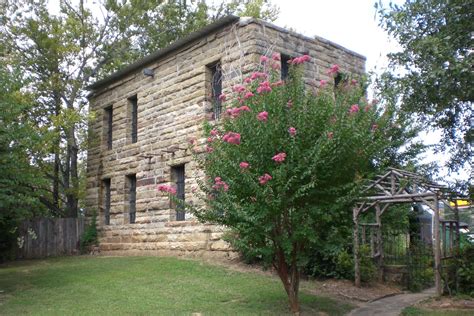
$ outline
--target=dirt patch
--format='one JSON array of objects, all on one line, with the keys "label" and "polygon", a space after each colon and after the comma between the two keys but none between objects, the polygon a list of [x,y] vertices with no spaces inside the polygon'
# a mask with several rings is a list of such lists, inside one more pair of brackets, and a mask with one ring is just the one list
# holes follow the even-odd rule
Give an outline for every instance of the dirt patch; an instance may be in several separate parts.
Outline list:
[{"label": "dirt patch", "polygon": [[345,280],[330,279],[325,281],[315,280],[309,280],[302,282],[302,289],[312,294],[332,297],[357,305],[363,305],[363,303],[374,301],[385,297],[403,293],[398,286],[378,283],[372,283],[359,288],[354,286],[353,281]]},{"label": "dirt patch", "polygon": [[454,297],[446,297],[442,296],[444,297],[433,298],[423,301],[414,306],[419,307],[425,309],[435,310],[444,309],[448,310],[457,309],[463,309],[474,310],[474,298],[468,298],[462,297],[464,298]]}]

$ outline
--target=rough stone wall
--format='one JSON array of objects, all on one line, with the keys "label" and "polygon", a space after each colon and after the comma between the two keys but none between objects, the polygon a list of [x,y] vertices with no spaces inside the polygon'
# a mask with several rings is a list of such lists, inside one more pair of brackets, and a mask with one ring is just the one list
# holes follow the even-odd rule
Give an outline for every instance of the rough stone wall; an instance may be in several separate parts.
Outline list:
[{"label": "rough stone wall", "polygon": [[[155,71],[153,77],[145,76],[141,70],[94,91],[90,98],[90,110],[95,113],[95,120],[90,127],[92,141],[88,152],[87,169],[87,211],[97,210],[100,233],[100,247],[103,252],[120,253],[142,253],[202,255],[211,256],[235,256],[228,244],[221,240],[223,228],[199,223],[188,213],[185,221],[175,221],[175,213],[168,198],[156,190],[157,184],[172,184],[171,167],[185,163],[185,197],[187,202],[200,203],[193,197],[192,188],[197,187],[196,178],[201,175],[192,159],[191,152],[187,149],[189,140],[195,137],[201,145],[205,141],[201,136],[202,120],[212,120],[212,106],[210,94],[210,75],[207,66],[220,60],[223,72],[223,91],[229,93],[233,85],[238,82],[257,65],[260,55],[265,53],[278,52],[291,56],[297,56],[308,52],[314,59],[306,66],[305,77],[308,84],[314,87],[319,79],[327,79],[326,70],[332,63],[338,63],[343,71],[358,73],[364,72],[364,58],[321,39],[310,39],[255,20],[242,21],[203,37],[147,66]],[[129,224],[127,175],[136,174],[136,223]],[[136,95],[138,102],[138,140],[135,144],[131,142],[131,114],[129,98]],[[103,179],[110,179],[111,193],[110,224],[105,225]],[[113,110],[112,150],[107,149],[105,109],[112,106]]]}]

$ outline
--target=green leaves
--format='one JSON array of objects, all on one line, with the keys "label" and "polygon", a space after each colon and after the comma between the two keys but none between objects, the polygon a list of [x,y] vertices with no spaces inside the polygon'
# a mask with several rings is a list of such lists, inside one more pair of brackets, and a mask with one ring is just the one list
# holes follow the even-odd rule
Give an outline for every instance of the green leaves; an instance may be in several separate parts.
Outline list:
[{"label": "green leaves", "polygon": [[[350,208],[364,180],[387,165],[387,153],[396,152],[406,139],[406,135],[393,126],[396,119],[393,111],[374,104],[369,104],[365,101],[363,86],[348,76],[336,90],[331,84],[312,92],[306,91],[299,66],[294,66],[289,80],[282,84],[277,73],[262,74],[256,72],[241,86],[235,86],[233,97],[227,96],[226,113],[218,124],[205,123],[205,152],[196,156],[199,164],[205,169],[206,179],[199,184],[207,207],[195,213],[198,218],[230,227],[236,237],[233,245],[250,255],[256,256],[271,265],[279,248],[289,257],[296,256],[299,263],[304,262],[313,249],[321,247],[330,240],[340,241],[349,236],[352,216]],[[217,183],[222,180],[230,186],[224,191]],[[239,134],[240,142],[235,142],[228,137]],[[271,92],[261,91],[263,86],[271,86]]]},{"label": "green leaves", "polygon": [[407,2],[402,6],[391,5],[388,9],[380,4],[376,6],[380,19],[380,25],[401,45],[402,51],[389,55],[393,76],[388,80],[381,80],[383,93],[393,89],[397,91],[402,111],[415,114],[418,122],[427,128],[438,128],[442,130],[443,136],[439,149],[446,152],[451,151],[451,159],[447,166],[454,170],[459,169],[472,159],[472,150],[469,145],[472,141],[473,129],[471,122],[473,118],[472,105],[474,98],[474,90],[472,86],[474,75],[470,70],[474,61],[471,51],[473,44],[472,34],[466,31],[474,28],[474,15],[471,2],[459,0],[450,1],[444,0],[416,0]]}]

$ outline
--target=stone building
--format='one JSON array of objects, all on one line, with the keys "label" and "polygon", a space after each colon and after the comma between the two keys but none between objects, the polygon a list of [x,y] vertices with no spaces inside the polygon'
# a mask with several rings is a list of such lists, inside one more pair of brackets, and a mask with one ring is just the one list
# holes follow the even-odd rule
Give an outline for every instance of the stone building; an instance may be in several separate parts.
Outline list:
[{"label": "stone building", "polygon": [[202,120],[219,121],[219,103],[214,101],[221,92],[227,92],[258,64],[260,56],[279,52],[282,56],[282,75],[285,75],[287,60],[293,56],[308,54],[312,57],[311,62],[305,64],[305,81],[310,86],[315,86],[320,79],[331,80],[325,72],[333,64],[338,64],[343,72],[359,74],[364,73],[365,57],[319,37],[309,38],[260,20],[228,16],[166,47],[91,85],[89,98],[91,111],[96,113],[96,118],[90,127],[92,138],[87,161],[87,206],[89,211],[96,209],[100,231],[100,246],[102,251],[108,253],[121,253],[176,254],[220,256],[232,254],[227,244],[221,238],[223,228],[196,222],[190,215],[175,209],[167,197],[156,190],[157,185],[175,183],[178,189],[178,196],[193,202],[192,188],[196,186],[196,179],[199,175],[188,149],[188,141],[193,138],[204,141],[201,137]]}]

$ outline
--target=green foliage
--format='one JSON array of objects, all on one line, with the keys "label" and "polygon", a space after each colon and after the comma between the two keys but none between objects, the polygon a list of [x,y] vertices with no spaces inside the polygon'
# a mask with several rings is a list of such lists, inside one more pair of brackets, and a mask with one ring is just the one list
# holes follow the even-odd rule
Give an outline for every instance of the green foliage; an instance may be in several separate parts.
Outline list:
[{"label": "green foliage", "polygon": [[411,240],[410,246],[408,260],[407,264],[409,276],[408,289],[413,292],[418,292],[423,290],[433,285],[434,273],[433,266],[434,266],[432,245],[428,245],[421,241]]},{"label": "green foliage", "polygon": [[[474,297],[474,244],[466,244],[461,250],[459,254],[456,258],[450,259],[444,267],[446,279],[449,287],[451,291],[457,294],[465,294]],[[459,283],[456,289],[456,272],[457,274],[457,278]]]},{"label": "green foliage", "polygon": [[0,63],[0,199],[0,262],[12,256],[17,235],[18,226],[22,220],[45,213],[39,200],[46,191],[47,187],[47,181],[34,164],[31,157],[43,146],[43,139],[37,134],[34,126],[28,121],[28,117],[31,112],[33,103],[29,95],[25,94],[20,91],[22,84],[18,72],[10,70]]},{"label": "green foliage", "polygon": [[[238,92],[226,106],[227,113],[220,124],[205,126],[207,142],[206,149],[207,153],[196,156],[199,166],[205,170],[206,178],[200,182],[201,197],[208,207],[187,207],[200,220],[227,226],[239,237],[233,243],[240,249],[244,248],[267,264],[284,270],[280,276],[286,289],[286,282],[297,284],[299,280],[284,275],[285,271],[299,275],[300,268],[304,267],[316,249],[325,247],[327,243],[336,245],[346,238],[352,224],[352,206],[364,181],[386,166],[386,151],[394,151],[395,144],[403,142],[403,137],[392,138],[404,127],[394,124],[397,120],[391,108],[378,107],[366,103],[362,86],[349,81],[334,90],[332,83],[313,91],[306,90],[302,77],[302,66],[294,66],[290,72],[290,78],[285,82],[279,81],[279,73],[271,71],[269,75],[254,72],[248,84],[234,87]],[[263,64],[263,70],[270,69],[269,65]]]},{"label": "green foliage", "polygon": [[391,94],[395,91],[400,97],[401,109],[408,113],[413,113],[420,124],[428,128],[438,128],[442,130],[443,136],[439,149],[444,151],[447,146],[452,154],[449,166],[454,170],[471,161],[472,153],[470,146],[474,138],[472,103],[474,96],[472,66],[474,62],[472,51],[473,39],[470,30],[474,29],[474,14],[471,1],[459,0],[410,0],[401,5],[390,3],[389,8],[383,6],[381,0],[376,6],[380,20],[380,25],[400,44],[401,50],[388,56],[392,70],[381,78],[384,93]]},{"label": "green foliage", "polygon": [[90,221],[86,228],[82,237],[81,238],[80,243],[80,247],[81,253],[87,253],[89,250],[90,246],[97,245],[99,244],[98,240],[97,223],[97,213],[95,210],[92,212],[92,216]]},{"label": "green foliage", "polygon": [[459,292],[461,293],[471,295],[469,296],[474,297],[474,245],[470,244],[463,248],[460,255],[459,262],[458,277],[459,275]]}]

